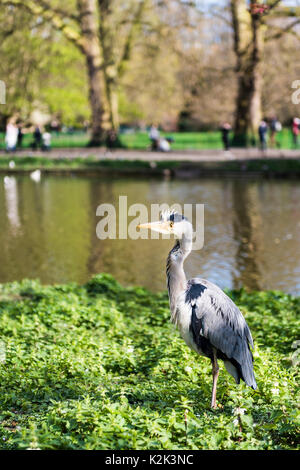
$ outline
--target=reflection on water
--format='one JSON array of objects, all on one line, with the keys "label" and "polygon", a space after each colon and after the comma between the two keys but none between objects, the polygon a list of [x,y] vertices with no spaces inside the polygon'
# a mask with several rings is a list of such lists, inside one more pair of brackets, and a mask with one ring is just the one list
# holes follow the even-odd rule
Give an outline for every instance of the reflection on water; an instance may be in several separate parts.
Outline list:
[{"label": "reflection on water", "polygon": [[300,222],[300,187],[297,181],[260,180],[256,181],[229,179],[224,180],[210,179],[181,181],[163,180],[148,180],[102,179],[98,177],[42,176],[41,182],[34,182],[27,176],[18,175],[13,177],[0,177],[0,282],[30,278],[39,278],[43,283],[84,282],[94,273],[105,271],[112,274],[124,285],[143,285],[153,290],[165,289],[165,260],[173,242],[168,240],[99,240],[96,236],[96,226],[99,221],[95,211],[98,205],[105,202],[118,206],[119,195],[128,196],[128,206],[135,203],[147,204],[150,214],[150,203],[205,204],[205,223],[204,246],[202,250],[193,252],[184,264],[189,277],[200,275],[224,287],[239,287],[243,285],[251,289],[279,289],[299,294],[300,282],[300,242],[299,238]]},{"label": "reflection on water", "polygon": [[6,208],[7,216],[10,223],[12,232],[14,232],[19,228],[20,224],[18,212],[18,201],[17,184],[15,176],[5,176],[4,180],[4,184]]},{"label": "reflection on water", "polygon": [[234,280],[235,285],[240,283],[254,290],[259,290],[262,286],[262,271],[261,262],[263,258],[263,227],[262,214],[259,208],[259,197],[256,186],[252,185],[245,185],[240,181],[235,181],[233,184],[232,198],[233,202],[233,225],[234,239],[237,244],[237,248],[236,259],[237,269]]}]

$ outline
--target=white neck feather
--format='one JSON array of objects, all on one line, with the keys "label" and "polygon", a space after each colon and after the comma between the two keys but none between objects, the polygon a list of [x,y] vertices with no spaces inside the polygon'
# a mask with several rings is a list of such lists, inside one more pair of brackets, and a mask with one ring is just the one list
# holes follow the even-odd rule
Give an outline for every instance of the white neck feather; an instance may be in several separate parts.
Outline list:
[{"label": "white neck feather", "polygon": [[176,324],[176,317],[177,301],[178,297],[186,288],[187,282],[183,266],[184,261],[190,253],[192,248],[192,232],[187,234],[183,234],[182,239],[177,241],[175,245],[170,252],[167,259],[167,284],[170,304],[171,316],[171,320]]}]

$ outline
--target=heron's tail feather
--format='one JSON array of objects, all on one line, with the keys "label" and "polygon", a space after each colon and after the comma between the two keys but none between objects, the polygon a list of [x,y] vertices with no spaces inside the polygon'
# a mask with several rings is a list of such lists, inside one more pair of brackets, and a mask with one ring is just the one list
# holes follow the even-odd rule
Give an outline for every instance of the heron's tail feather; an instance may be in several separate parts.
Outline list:
[{"label": "heron's tail feather", "polygon": [[[246,384],[254,389],[254,390],[257,389],[257,386],[254,374],[253,367],[253,358],[250,363],[250,360],[248,363],[244,363],[241,369],[242,369],[242,377]],[[250,351],[250,353],[252,357],[252,353]]]},{"label": "heron's tail feather", "polygon": [[242,378],[248,386],[253,388],[253,390],[257,390],[257,387],[254,375],[253,366],[253,356],[251,351],[248,344],[247,346],[249,347],[245,347],[243,353],[244,358],[243,356],[242,364],[241,368]]},{"label": "heron's tail feather", "polygon": [[253,367],[253,357],[252,353],[248,347],[244,354],[244,358],[243,359],[241,367],[240,365],[241,373],[241,377],[247,385],[253,388],[254,390],[257,389],[257,386],[254,374]]},{"label": "heron's tail feather", "polygon": [[242,365],[234,359],[224,360],[224,364],[229,374],[233,376],[237,384],[239,384],[241,379],[249,386],[253,388],[254,390],[257,389],[257,386],[253,370],[253,357],[251,351],[249,350],[247,355],[242,362]]}]

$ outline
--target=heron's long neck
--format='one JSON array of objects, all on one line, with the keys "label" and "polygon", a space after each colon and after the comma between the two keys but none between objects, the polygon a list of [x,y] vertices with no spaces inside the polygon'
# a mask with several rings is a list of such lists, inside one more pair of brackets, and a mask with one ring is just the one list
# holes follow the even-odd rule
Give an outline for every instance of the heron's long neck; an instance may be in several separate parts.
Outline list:
[{"label": "heron's long neck", "polygon": [[176,323],[176,317],[177,299],[179,294],[186,288],[187,282],[183,266],[184,261],[191,251],[192,243],[192,239],[184,237],[182,239],[177,241],[172,249],[169,254],[167,260],[166,270],[167,278],[167,285],[169,297],[170,304],[171,316],[172,321]]}]

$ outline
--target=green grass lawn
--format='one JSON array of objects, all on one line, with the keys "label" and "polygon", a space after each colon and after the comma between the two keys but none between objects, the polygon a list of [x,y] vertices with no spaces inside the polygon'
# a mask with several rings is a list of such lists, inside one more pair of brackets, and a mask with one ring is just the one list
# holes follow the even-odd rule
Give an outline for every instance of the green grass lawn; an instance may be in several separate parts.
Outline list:
[{"label": "green grass lawn", "polygon": [[[173,137],[174,141],[171,145],[172,150],[192,150],[215,149],[222,149],[221,133],[217,131],[209,131],[207,132],[189,132],[161,133],[164,135]],[[52,148],[66,148],[83,147],[87,145],[89,138],[87,134],[81,132],[72,134],[58,134],[53,133],[52,138]],[[148,149],[150,144],[148,134],[144,132],[136,132],[134,133],[120,133],[120,139],[121,143],[125,148],[132,149]],[[288,149],[293,148],[291,132],[287,129],[283,129],[278,135],[277,139],[280,144],[280,148]],[[23,141],[23,148],[29,148],[33,139],[31,134],[25,134]],[[4,133],[0,134],[0,149],[4,149]]]},{"label": "green grass lawn", "polygon": [[[213,132],[204,132],[162,133],[162,135],[173,137],[174,141],[171,145],[172,150],[189,150],[212,149],[222,149],[222,143],[219,132],[211,131]],[[140,132],[133,134],[123,134],[120,136],[121,142],[126,148],[135,149],[145,149],[149,147],[150,143],[149,138],[147,133]]]},{"label": "green grass lawn", "polygon": [[[83,147],[87,145],[89,138],[87,134],[82,132],[71,134],[61,133],[57,134],[52,132],[52,148],[70,148]],[[33,141],[32,134],[24,134],[22,146],[24,148],[30,148]],[[5,148],[4,138],[5,140],[5,135],[2,133],[0,133],[0,150]]]},{"label": "green grass lawn", "polygon": [[295,347],[299,336],[299,317],[300,299],[280,292],[247,293],[243,290],[228,293],[241,309],[252,331],[255,344],[254,367],[258,388],[256,392],[242,384],[237,386],[221,365],[218,389],[219,408],[215,411],[210,410],[210,397],[212,380],[210,361],[189,350],[169,320],[168,298],[166,292],[153,294],[142,288],[122,288],[110,275],[98,275],[82,286],[76,284],[44,286],[35,281],[14,282],[0,286],[0,443],[0,449],[292,449],[300,448],[296,437],[300,419],[297,408],[297,377],[299,361]]}]

